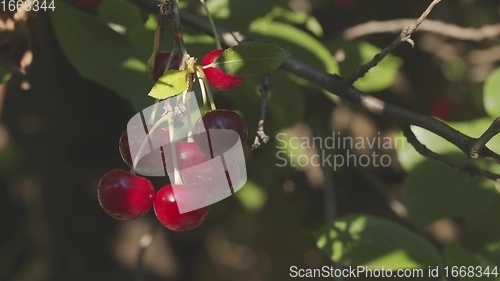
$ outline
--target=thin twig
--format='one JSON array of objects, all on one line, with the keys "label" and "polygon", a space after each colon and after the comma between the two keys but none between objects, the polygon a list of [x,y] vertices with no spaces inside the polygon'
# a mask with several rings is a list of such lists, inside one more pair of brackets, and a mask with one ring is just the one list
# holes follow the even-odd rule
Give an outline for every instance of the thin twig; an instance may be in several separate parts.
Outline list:
[{"label": "thin twig", "polygon": [[261,144],[265,144],[270,140],[269,136],[265,134],[264,127],[266,115],[268,99],[268,93],[270,89],[270,74],[265,74],[262,78],[262,85],[260,89],[261,97],[261,101],[260,116],[257,130],[256,135],[254,142],[252,146],[252,150],[258,148]]},{"label": "thin twig", "polygon": [[441,0],[433,0],[431,3],[418,19],[411,25],[406,26],[401,32],[397,38],[395,38],[393,42],[385,48],[370,61],[360,66],[357,70],[352,73],[350,77],[345,78],[345,82],[349,84],[354,83],[358,79],[364,76],[370,69],[374,67],[386,57],[390,53],[403,42],[408,42],[413,48],[414,43],[411,37],[412,33],[417,30],[421,23],[425,20],[432,10]]},{"label": "thin twig", "polygon": [[[473,41],[494,40],[500,38],[500,24],[486,25],[479,28],[468,28],[455,25],[436,20],[426,19],[416,31],[434,33],[446,37],[460,40]],[[347,29],[343,32],[343,39],[350,40],[365,36],[375,34],[400,32],[402,27],[410,25],[416,21],[415,19],[394,19],[396,20],[382,21],[371,21],[354,26]]]},{"label": "thin twig", "polygon": [[473,142],[470,149],[469,156],[472,158],[479,158],[480,154],[480,152],[486,145],[491,139],[500,133],[500,118],[496,118],[492,123],[488,129],[477,139]]}]

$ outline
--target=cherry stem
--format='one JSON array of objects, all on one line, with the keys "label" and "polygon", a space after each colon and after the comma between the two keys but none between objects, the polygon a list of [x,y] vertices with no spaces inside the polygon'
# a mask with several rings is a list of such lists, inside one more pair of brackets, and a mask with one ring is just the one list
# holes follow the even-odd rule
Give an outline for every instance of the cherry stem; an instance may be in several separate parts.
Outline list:
[{"label": "cherry stem", "polygon": [[148,132],[148,136],[147,135],[141,143],[141,145],[137,153],[133,160],[133,165],[131,166],[135,167],[140,159],[139,157],[142,153],[147,142],[148,137],[149,136],[163,123],[168,121],[169,117],[170,117],[169,114],[167,114],[159,119],[151,128]]},{"label": "cherry stem", "polygon": [[136,175],[136,172],[134,168],[133,167],[129,169],[131,170],[129,171],[132,175]]},{"label": "cherry stem", "polygon": [[[182,184],[182,180],[180,174],[178,164],[176,150],[174,140],[174,132],[175,130],[173,121],[167,119],[170,139],[171,141],[169,145],[171,150],[172,155],[173,169],[174,167],[173,183],[176,185],[180,185]],[[172,114],[173,113],[170,113],[165,116],[168,116]]]},{"label": "cherry stem", "polygon": [[[168,60],[165,68],[163,72],[164,74],[169,70],[174,58],[177,54],[178,52],[177,48],[174,47],[172,50]],[[156,116],[156,114],[158,107],[159,99],[155,99],[155,101],[153,109],[150,116],[149,123],[149,124],[153,124]]]},{"label": "cherry stem", "polygon": [[213,98],[210,88],[206,82],[206,78],[203,71],[202,67],[198,65],[196,68],[196,72],[202,93],[203,101],[205,108],[206,106],[206,97],[207,95],[210,103],[210,109],[215,111],[216,107]]},{"label": "cherry stem", "polygon": [[208,18],[213,32],[216,45],[217,50],[218,49],[222,49],[222,46],[219,38],[219,34],[217,31],[216,26],[214,22],[210,12],[207,5],[206,6],[205,0],[200,0],[201,3],[204,8]]},{"label": "cherry stem", "polygon": [[180,50],[182,58],[180,65],[179,70],[184,70],[186,66],[186,63],[189,57],[189,54],[188,54],[184,43],[182,27],[179,15],[178,4],[178,0],[171,0],[167,2],[170,6],[169,7],[170,14],[173,20],[174,24],[174,45]]},{"label": "cherry stem", "polygon": [[[189,130],[187,138],[188,143],[193,141],[193,128],[191,114],[191,106],[188,98],[185,98],[184,102],[185,102],[187,109],[187,121]],[[187,95],[186,93],[185,96]]]}]

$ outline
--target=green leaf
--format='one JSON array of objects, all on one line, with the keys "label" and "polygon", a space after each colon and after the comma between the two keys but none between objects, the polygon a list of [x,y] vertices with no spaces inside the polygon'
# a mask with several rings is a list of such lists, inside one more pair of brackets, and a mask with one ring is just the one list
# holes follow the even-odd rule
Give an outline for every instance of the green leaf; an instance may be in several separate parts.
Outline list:
[{"label": "green leaf", "polygon": [[428,266],[441,266],[442,262],[438,253],[431,243],[422,237],[402,226],[389,220],[369,215],[347,215],[337,219],[330,225],[321,231],[317,238],[317,246],[325,252],[334,261],[347,266],[352,265],[363,266],[367,266],[371,268],[379,268],[383,267],[392,270],[404,268],[425,268]]},{"label": "green leaf", "polygon": [[137,5],[133,4],[131,1],[121,0],[106,0],[101,3],[97,7],[98,12],[101,18],[111,27],[116,31],[120,33],[124,32],[131,28],[138,27],[143,27],[144,23],[141,17],[141,12]]},{"label": "green leaf", "polygon": [[[457,279],[461,281],[473,281],[478,280],[479,277],[477,269],[478,266],[482,268],[483,271],[489,265],[490,269],[496,265],[493,262],[489,261],[483,256],[472,252],[465,248],[459,241],[454,241],[449,244],[445,247],[443,254],[446,264],[450,268],[454,266],[460,267],[464,267],[467,269],[472,266],[475,270],[475,273],[473,277],[463,276],[465,277],[457,276]],[[480,276],[480,280],[500,280],[500,276],[495,277],[494,275],[487,276],[483,275],[484,276]],[[451,274],[451,268],[450,271]]]},{"label": "green leaf", "polygon": [[[381,91],[391,86],[399,69],[403,65],[403,61],[399,58],[392,55],[387,55],[377,66],[373,68],[363,77],[357,80],[353,85],[362,91],[370,92],[371,91]],[[359,49],[362,62],[365,63],[373,59],[373,57],[381,51],[381,49],[366,42],[360,42]]]},{"label": "green leaf", "polygon": [[0,83],[4,83],[10,80],[12,73],[6,69],[2,66],[0,66]]},{"label": "green leaf", "polygon": [[249,31],[253,33],[252,37],[254,37],[269,41],[277,44],[288,50],[294,57],[307,62],[314,66],[331,73],[339,73],[337,63],[334,61],[333,56],[327,48],[319,41],[314,37],[307,33],[291,25],[283,23],[270,21],[264,18],[255,20],[251,23]]},{"label": "green leaf", "polygon": [[[381,62],[362,77],[355,81],[354,86],[360,90],[366,92],[372,92],[381,91],[391,86],[399,69],[403,65],[403,61],[399,58],[393,55],[389,54]],[[361,65],[373,59],[373,57],[381,51],[381,49],[371,44],[364,41],[356,41],[348,42],[342,41],[331,44],[332,51],[344,50],[346,60],[340,63],[340,71],[343,76],[349,76]]]},{"label": "green leaf", "polygon": [[164,99],[181,94],[188,89],[188,78],[189,74],[190,74],[188,70],[168,70],[164,75],[159,78],[152,88],[148,95],[154,98],[159,99]]},{"label": "green leaf", "polygon": [[[291,25],[279,22],[271,21],[264,17],[253,21],[249,27],[250,36],[256,40],[272,42],[284,48],[291,53],[293,57],[305,62],[312,66],[330,73],[339,73],[338,66],[331,53],[318,39],[306,32]],[[332,101],[337,102],[340,98],[322,89],[320,90]],[[304,84],[310,88],[319,89],[316,84],[309,83]],[[301,80],[301,77],[295,77],[293,81]]]},{"label": "green leaf", "polygon": [[[271,1],[267,0],[254,1],[249,5],[248,0],[209,0],[207,4],[212,14],[216,20],[216,22],[221,20],[221,26],[231,27],[232,30],[237,30],[244,31],[252,21],[267,14],[276,6],[284,7],[288,7],[288,0],[275,0]],[[195,0],[194,2],[199,2],[199,0]]]},{"label": "green leaf", "polygon": [[[404,202],[411,216],[415,223],[421,226],[425,226],[437,220],[447,217],[470,217],[478,214],[491,206],[498,195],[493,181],[476,179],[465,174],[459,173],[443,165],[428,160],[415,167],[405,180],[403,184],[403,188]],[[457,157],[451,156],[458,161],[466,161],[464,156]]]},{"label": "green leaf", "polygon": [[248,76],[258,76],[272,72],[277,69],[289,55],[291,54],[275,44],[262,44],[250,42],[244,42],[233,47],[226,49],[218,58],[214,63],[215,67],[219,68],[230,75],[243,77]]},{"label": "green leaf", "polygon": [[307,14],[307,13],[299,11],[294,11],[277,6],[275,6],[272,11],[265,16],[268,20],[279,20],[293,24],[303,25],[311,32],[315,35],[319,37],[324,36],[323,30],[321,25],[315,17]]},{"label": "green leaf", "polygon": [[498,194],[494,196],[495,201],[488,210],[474,217],[470,218],[465,221],[462,242],[470,250],[482,255],[490,261],[496,264],[500,264],[500,224],[498,223],[500,220],[500,195]]},{"label": "green leaf", "polygon": [[[429,131],[419,127],[412,126],[412,130],[417,137],[418,140],[436,153],[445,154],[449,154],[454,153],[458,154],[462,153],[460,149],[441,137]],[[398,159],[401,164],[406,171],[410,171],[415,167],[427,159],[422,156],[409,144],[401,133],[395,136]],[[483,118],[474,120],[462,122],[452,122],[446,123],[453,128],[467,135],[474,137],[478,137],[490,126],[493,121],[493,118]],[[488,144],[488,147],[493,150],[500,153],[500,136],[496,135]]]},{"label": "green leaf", "polygon": [[114,31],[104,22],[99,18],[61,1],[54,12],[49,13],[59,43],[65,55],[79,74],[85,78],[100,84],[116,92],[123,97],[131,101],[135,109],[142,109],[148,106],[151,102],[147,95],[151,82],[146,71],[146,62],[141,60],[136,50],[128,38]]},{"label": "green leaf", "polygon": [[494,71],[490,74],[485,83],[484,88],[483,100],[485,109],[489,116],[494,117],[500,117],[500,67]]}]

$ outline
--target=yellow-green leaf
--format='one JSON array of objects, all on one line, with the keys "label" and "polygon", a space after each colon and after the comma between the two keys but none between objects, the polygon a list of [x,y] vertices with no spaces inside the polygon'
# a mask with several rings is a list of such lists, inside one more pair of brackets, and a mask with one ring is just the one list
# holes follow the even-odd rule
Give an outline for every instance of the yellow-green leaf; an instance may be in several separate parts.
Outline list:
[{"label": "yellow-green leaf", "polygon": [[169,70],[162,76],[158,80],[154,85],[148,95],[154,98],[159,99],[164,99],[178,95],[182,93],[187,90],[188,86],[188,78],[189,72],[186,70]]}]

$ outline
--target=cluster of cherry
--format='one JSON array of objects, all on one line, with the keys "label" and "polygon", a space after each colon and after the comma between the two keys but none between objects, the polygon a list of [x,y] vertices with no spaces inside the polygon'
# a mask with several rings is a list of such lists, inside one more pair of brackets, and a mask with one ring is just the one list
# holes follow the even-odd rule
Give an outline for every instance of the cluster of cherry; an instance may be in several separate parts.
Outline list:
[{"label": "cluster of cherry", "polygon": [[[169,144],[174,146],[175,156],[168,152],[172,151],[162,147],[147,153],[139,153],[138,159],[131,155],[131,146],[139,147],[144,140],[144,131],[148,132],[148,126],[139,125],[124,131],[118,144],[123,161],[134,171],[130,172],[119,169],[115,169],[105,174],[101,179],[98,186],[98,195],[99,203],[107,214],[118,220],[130,220],[138,218],[147,213],[152,207],[159,221],[166,227],[175,231],[191,230],[203,222],[209,210],[208,206],[182,213],[179,210],[178,202],[186,198],[178,198],[184,194],[173,192],[179,188],[202,184],[208,182],[216,175],[225,174],[229,180],[227,166],[238,166],[231,157],[224,157],[225,167],[210,165],[199,165],[203,168],[189,169],[222,154],[238,141],[247,142],[247,125],[241,116],[233,111],[221,109],[214,109],[203,114],[200,119],[195,122],[193,130],[193,141],[176,141]],[[206,78],[211,85],[220,90],[227,90],[235,88],[243,82],[244,78],[229,75],[217,68],[212,64],[224,50],[216,49],[204,56],[201,63]],[[150,172],[158,168],[156,162],[158,154],[162,155],[163,169],[169,174],[176,169],[180,173],[182,184],[168,184],[162,187],[156,192],[152,182],[145,177],[140,176],[134,173]],[[158,80],[164,73],[170,58],[170,52],[160,52],[155,56],[154,81]],[[154,142],[161,143],[170,143],[169,129],[159,127],[149,133],[148,137]],[[207,133],[211,130],[219,130],[238,133],[222,135],[225,140],[220,143],[213,139],[207,144]],[[176,57],[171,59],[169,69],[179,69],[179,59]],[[184,196],[193,196],[189,192]]]}]

